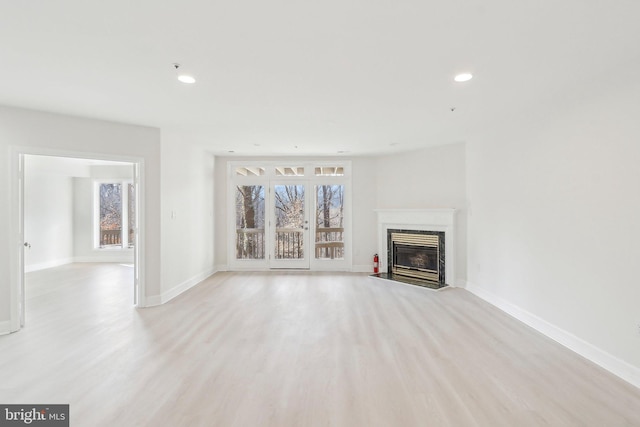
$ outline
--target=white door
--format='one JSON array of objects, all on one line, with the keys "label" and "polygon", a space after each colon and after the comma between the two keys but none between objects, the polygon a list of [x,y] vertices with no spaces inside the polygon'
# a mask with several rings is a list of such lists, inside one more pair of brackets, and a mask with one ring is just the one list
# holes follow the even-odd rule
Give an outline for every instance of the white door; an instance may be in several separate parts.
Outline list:
[{"label": "white door", "polygon": [[24,327],[26,314],[26,296],[25,283],[24,252],[25,248],[30,248],[31,246],[28,242],[24,242],[25,235],[24,230],[24,155],[19,153],[18,160],[18,229],[19,233],[18,238],[18,269],[19,273],[18,275],[19,303],[18,307],[19,313],[19,324],[20,328]]},{"label": "white door", "polygon": [[270,215],[269,264],[270,268],[283,268],[308,269],[310,265],[310,225],[309,186],[306,181],[298,180],[279,181],[270,183],[270,194],[271,204]]}]

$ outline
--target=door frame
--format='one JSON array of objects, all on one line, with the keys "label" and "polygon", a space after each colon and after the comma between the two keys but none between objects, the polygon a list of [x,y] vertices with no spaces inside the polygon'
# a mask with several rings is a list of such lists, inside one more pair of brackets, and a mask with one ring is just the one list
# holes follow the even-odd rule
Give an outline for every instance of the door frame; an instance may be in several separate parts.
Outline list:
[{"label": "door frame", "polygon": [[[312,186],[307,178],[302,177],[301,179],[279,180],[273,180],[269,181],[269,203],[264,206],[270,206],[268,221],[269,227],[264,230],[270,234],[266,240],[269,245],[268,253],[269,255],[268,265],[270,269],[301,269],[306,270],[310,269],[312,255],[311,250],[311,237],[315,232],[311,219],[311,213],[315,208],[310,190]],[[302,246],[304,257],[301,259],[276,259],[275,255],[275,251],[277,228],[275,211],[276,207],[275,200],[275,187],[286,185],[304,185],[304,212],[303,216],[306,225],[303,229],[303,246]]]},{"label": "door frame", "polygon": [[145,295],[145,249],[144,245],[145,237],[145,204],[144,159],[139,157],[124,156],[85,152],[38,148],[32,147],[10,146],[10,186],[11,208],[9,229],[10,237],[12,242],[10,252],[10,284],[9,288],[10,310],[10,332],[15,332],[21,329],[25,323],[25,302],[24,233],[24,155],[33,155],[115,161],[132,163],[134,168],[134,181],[137,181],[136,194],[136,220],[134,259],[134,307],[144,307],[146,302]]}]

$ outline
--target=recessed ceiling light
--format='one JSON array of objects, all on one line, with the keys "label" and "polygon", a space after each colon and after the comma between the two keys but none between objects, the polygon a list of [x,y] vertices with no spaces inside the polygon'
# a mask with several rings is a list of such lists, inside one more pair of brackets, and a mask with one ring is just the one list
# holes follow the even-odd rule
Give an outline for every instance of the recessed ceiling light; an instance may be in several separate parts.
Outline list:
[{"label": "recessed ceiling light", "polygon": [[454,79],[457,82],[465,82],[471,80],[473,77],[473,75],[469,73],[462,73],[455,76]]},{"label": "recessed ceiling light", "polygon": [[178,70],[180,69],[181,65],[178,63],[173,63],[173,66],[177,74],[177,78],[180,82],[188,84],[192,84],[196,82],[196,80],[193,76],[186,74],[178,74]]},{"label": "recessed ceiling light", "polygon": [[196,79],[193,77],[189,75],[182,74],[177,77],[180,82],[188,84],[192,84],[196,82]]}]

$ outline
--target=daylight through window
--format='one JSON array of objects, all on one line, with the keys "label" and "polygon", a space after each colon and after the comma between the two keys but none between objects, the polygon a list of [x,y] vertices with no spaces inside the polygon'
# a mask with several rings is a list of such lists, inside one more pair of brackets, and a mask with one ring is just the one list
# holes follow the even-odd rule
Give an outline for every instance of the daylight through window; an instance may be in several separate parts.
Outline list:
[{"label": "daylight through window", "polygon": [[135,240],[135,188],[132,183],[122,182],[111,182],[98,184],[98,247],[102,248],[133,247]]}]

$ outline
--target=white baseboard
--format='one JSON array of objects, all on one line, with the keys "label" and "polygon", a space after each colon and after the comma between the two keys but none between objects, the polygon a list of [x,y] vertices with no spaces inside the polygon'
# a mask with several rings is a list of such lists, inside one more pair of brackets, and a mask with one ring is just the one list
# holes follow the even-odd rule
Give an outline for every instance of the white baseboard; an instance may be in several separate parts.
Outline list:
[{"label": "white baseboard", "polygon": [[140,308],[146,308],[151,307],[158,306],[162,304],[162,299],[161,295],[154,295],[152,296],[148,296],[144,298],[144,304],[142,305],[138,304]]},{"label": "white baseboard", "polygon": [[70,257],[71,258],[66,258],[48,261],[47,262],[25,265],[24,269],[25,273],[27,273],[56,267],[72,263],[74,262],[74,258]]},{"label": "white baseboard", "polygon": [[[367,264],[365,265],[353,265],[350,269],[349,267],[337,269],[333,268],[329,268],[325,270],[316,270],[319,271],[323,271],[340,272],[342,271],[360,273],[368,273],[373,274],[373,269],[372,265]],[[215,272],[238,271],[274,271],[268,267],[260,268],[250,267],[244,268],[240,267],[236,267],[232,269],[227,265],[215,265]]]},{"label": "white baseboard", "polygon": [[0,324],[0,335],[6,335],[11,333],[11,322],[9,321],[1,321]]},{"label": "white baseboard", "polygon": [[363,265],[352,265],[351,271],[357,273],[368,273],[373,274],[373,265],[371,264],[367,264]]},{"label": "white baseboard", "polygon": [[145,307],[155,306],[164,304],[172,299],[185,292],[209,277],[216,273],[216,268],[212,268],[191,278],[179,284],[157,296],[146,297]]},{"label": "white baseboard", "polygon": [[132,264],[134,261],[132,255],[126,255],[122,256],[89,256],[77,257],[73,258],[73,262],[80,263],[121,263]]},{"label": "white baseboard", "polygon": [[605,369],[624,380],[637,387],[640,388],[640,369],[618,358],[574,335],[515,305],[467,281],[466,289],[477,296],[557,342]]}]

